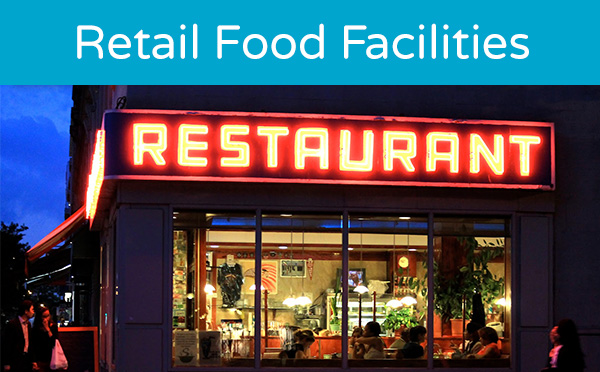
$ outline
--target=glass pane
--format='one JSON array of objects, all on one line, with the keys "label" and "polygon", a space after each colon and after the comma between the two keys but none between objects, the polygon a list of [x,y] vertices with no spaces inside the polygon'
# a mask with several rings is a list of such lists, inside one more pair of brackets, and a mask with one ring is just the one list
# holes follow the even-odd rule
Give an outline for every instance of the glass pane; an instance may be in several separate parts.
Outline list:
[{"label": "glass pane", "polygon": [[351,216],[349,222],[349,268],[348,279],[349,293],[348,312],[349,346],[349,366],[354,367],[426,367],[426,361],[421,344],[424,338],[415,343],[410,342],[410,329],[416,334],[420,329],[422,337],[425,333],[427,301],[426,294],[427,230],[427,218],[414,216]]},{"label": "glass pane", "polygon": [[510,287],[508,280],[510,276],[510,220],[503,218],[477,217],[435,217],[434,222],[434,315],[435,367],[479,368],[488,367],[509,367],[510,337]]},{"label": "glass pane", "polygon": [[254,292],[249,288],[254,282],[255,232],[255,219],[253,215],[184,212],[174,212],[173,273],[173,343],[172,366],[198,366],[202,367],[215,366],[253,366],[253,344]]},{"label": "glass pane", "polygon": [[339,275],[342,263],[342,216],[274,214],[263,215],[262,238],[262,255],[263,277],[262,304],[261,365],[267,367],[341,367],[341,338],[339,324],[332,321],[330,299],[339,289]]}]

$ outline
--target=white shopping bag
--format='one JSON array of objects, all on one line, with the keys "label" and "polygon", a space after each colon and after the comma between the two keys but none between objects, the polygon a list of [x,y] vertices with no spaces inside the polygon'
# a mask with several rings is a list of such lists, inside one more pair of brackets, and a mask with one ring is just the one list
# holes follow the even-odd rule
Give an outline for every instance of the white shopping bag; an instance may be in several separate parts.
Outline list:
[{"label": "white shopping bag", "polygon": [[57,338],[55,345],[52,351],[52,355],[50,365],[50,370],[63,370],[68,368],[68,362],[62,348]]}]

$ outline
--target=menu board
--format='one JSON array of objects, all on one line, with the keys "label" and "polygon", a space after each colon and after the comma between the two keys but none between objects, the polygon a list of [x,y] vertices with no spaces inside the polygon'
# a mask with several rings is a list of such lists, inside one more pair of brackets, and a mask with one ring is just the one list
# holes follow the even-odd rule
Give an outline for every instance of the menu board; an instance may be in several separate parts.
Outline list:
[{"label": "menu board", "polygon": [[174,366],[198,366],[198,336],[197,331],[183,330],[184,331],[178,330],[173,332],[174,352]]}]

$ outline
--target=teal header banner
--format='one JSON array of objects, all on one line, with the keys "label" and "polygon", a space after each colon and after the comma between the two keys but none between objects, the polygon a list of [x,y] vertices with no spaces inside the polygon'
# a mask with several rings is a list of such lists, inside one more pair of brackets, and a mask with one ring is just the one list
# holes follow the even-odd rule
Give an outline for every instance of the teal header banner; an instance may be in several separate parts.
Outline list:
[{"label": "teal header banner", "polygon": [[206,2],[205,1],[177,1],[29,2],[4,2],[0,7],[1,68],[0,84],[495,84],[599,84],[600,32],[597,25],[600,3],[589,1],[560,2],[554,1],[368,1],[253,1]]}]

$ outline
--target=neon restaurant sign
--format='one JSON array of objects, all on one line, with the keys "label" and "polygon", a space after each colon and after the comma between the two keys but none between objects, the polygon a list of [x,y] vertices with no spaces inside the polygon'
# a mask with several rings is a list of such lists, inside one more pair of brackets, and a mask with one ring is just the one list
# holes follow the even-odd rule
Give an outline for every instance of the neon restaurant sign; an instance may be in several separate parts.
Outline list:
[{"label": "neon restaurant sign", "polygon": [[266,113],[115,110],[104,114],[104,130],[105,156],[97,155],[98,159],[104,159],[104,179],[119,179],[176,180],[350,184],[541,189],[554,189],[554,130],[553,123],[388,117],[344,116],[309,114],[284,114]]}]

